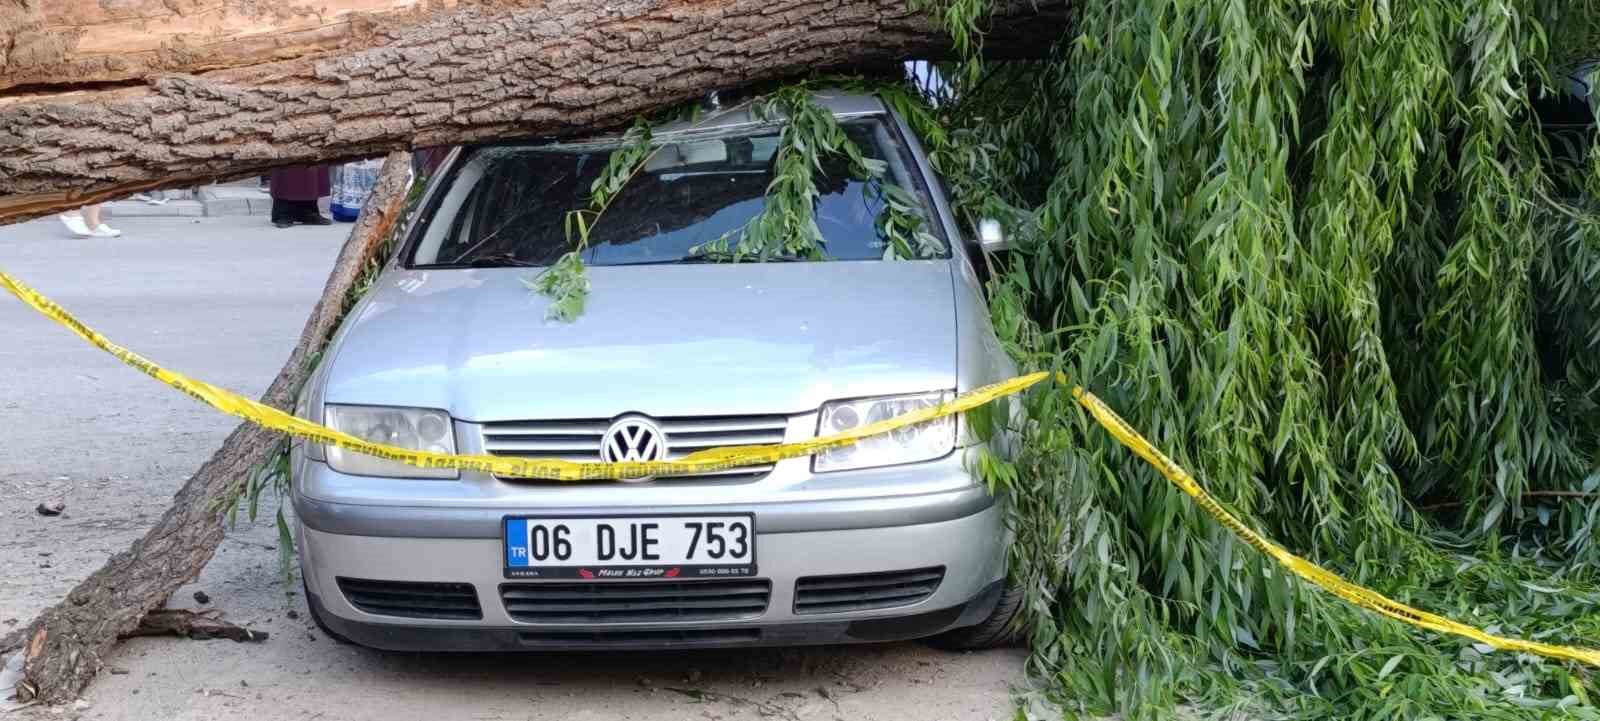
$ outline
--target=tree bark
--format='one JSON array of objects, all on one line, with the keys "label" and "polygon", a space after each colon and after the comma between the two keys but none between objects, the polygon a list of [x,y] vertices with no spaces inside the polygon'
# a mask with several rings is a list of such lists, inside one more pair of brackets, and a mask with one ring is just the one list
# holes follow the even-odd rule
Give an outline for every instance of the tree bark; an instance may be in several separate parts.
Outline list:
[{"label": "tree bark", "polygon": [[[228,437],[220,448],[178,492],[171,507],[146,535],[74,588],[61,603],[45,611],[24,629],[0,642],[0,652],[19,646],[26,652],[25,681],[19,690],[22,700],[37,699],[53,704],[70,701],[103,666],[103,658],[119,637],[137,632],[146,614],[161,607],[176,589],[197,577],[224,536],[225,516],[219,511],[222,500],[237,492],[242,482],[275,452],[283,441],[279,434],[244,423]],[[345,310],[345,301],[368,261],[375,257],[405,207],[410,154],[399,152],[388,156],[373,192],[365,205],[287,362],[260,400],[278,409],[289,409],[312,368],[309,357],[323,347]]]},{"label": "tree bark", "polygon": [[[146,190],[248,176],[273,167],[340,160],[403,149],[509,137],[556,136],[625,123],[633,117],[717,90],[831,68],[883,63],[947,52],[948,38],[925,13],[909,9],[907,0],[555,0],[526,5],[515,0],[415,16],[342,50],[195,74],[162,74],[137,87],[64,86],[40,92],[0,93],[0,225]],[[984,45],[994,55],[1041,55],[1062,36],[1066,23],[1066,0],[1001,0]],[[350,5],[348,0],[324,0],[323,4]]]},{"label": "tree bark", "polygon": [[198,72],[333,51],[348,51],[373,45],[395,28],[427,19],[461,4],[459,0],[126,0],[13,0],[0,4],[0,90],[19,86],[74,85],[136,81],[163,72]]},{"label": "tree bark", "polygon": [[221,620],[217,611],[196,612],[178,609],[156,609],[145,614],[135,630],[122,636],[126,638],[145,636],[177,636],[194,640],[206,640],[225,639],[241,642],[259,643],[268,640],[270,633],[263,631],[256,631]]}]

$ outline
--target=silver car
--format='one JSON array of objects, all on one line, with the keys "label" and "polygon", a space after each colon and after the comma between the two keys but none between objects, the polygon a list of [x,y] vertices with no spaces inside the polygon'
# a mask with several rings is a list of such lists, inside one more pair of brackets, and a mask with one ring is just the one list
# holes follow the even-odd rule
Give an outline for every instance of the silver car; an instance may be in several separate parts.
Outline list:
[{"label": "silver car", "polygon": [[[546,318],[551,299],[530,290],[527,282],[572,248],[563,224],[568,210],[587,206],[592,184],[618,142],[492,144],[456,149],[434,177],[393,258],[339,331],[299,402],[299,414],[361,437],[431,451],[593,461],[673,459],[704,448],[799,441],[892,416],[1015,374],[989,322],[978,273],[979,248],[960,234],[937,178],[907,124],[872,96],[818,96],[868,157],[885,163],[884,178],[911,193],[938,244],[919,259],[894,259],[875,222],[885,208],[881,182],[853,177],[843,163],[818,170],[816,217],[827,259],[775,256],[764,262],[728,262],[705,251],[744,226],[763,209],[781,126],[739,110],[654,132],[657,151],[608,207],[582,252],[591,288],[585,309],[571,322]],[[974,648],[1006,642],[1019,597],[1006,589],[1006,535],[1000,507],[969,470],[982,444],[963,420],[946,418],[821,455],[701,475],[574,485],[418,468],[314,445],[294,447],[292,469],[299,556],[313,617],[333,637],[387,650],[486,650],[700,647],[881,641],[936,636],[948,646]]]}]

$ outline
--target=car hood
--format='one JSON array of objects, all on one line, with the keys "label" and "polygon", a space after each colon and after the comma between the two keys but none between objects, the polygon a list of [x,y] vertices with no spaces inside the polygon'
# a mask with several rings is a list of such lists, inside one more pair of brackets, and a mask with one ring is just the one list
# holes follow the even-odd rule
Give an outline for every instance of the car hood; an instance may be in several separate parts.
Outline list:
[{"label": "car hood", "polygon": [[700,415],[794,413],[812,410],[831,399],[948,389],[956,386],[957,331],[949,260],[590,267],[586,271],[591,287],[584,312],[572,323],[545,319],[549,300],[523,284],[541,270],[515,268],[390,271],[342,328],[323,393],[324,402],[440,408],[465,421],[608,418],[633,411],[660,417]]}]

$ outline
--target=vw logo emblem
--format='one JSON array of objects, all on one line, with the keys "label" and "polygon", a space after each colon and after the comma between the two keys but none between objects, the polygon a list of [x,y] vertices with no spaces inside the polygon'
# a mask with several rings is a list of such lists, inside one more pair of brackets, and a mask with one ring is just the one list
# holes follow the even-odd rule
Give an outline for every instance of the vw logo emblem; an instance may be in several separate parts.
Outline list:
[{"label": "vw logo emblem", "polygon": [[[667,456],[666,438],[664,432],[651,419],[634,415],[620,418],[608,428],[602,438],[599,457],[605,462],[647,462],[664,460]],[[636,482],[650,480],[649,478],[627,479]]]}]

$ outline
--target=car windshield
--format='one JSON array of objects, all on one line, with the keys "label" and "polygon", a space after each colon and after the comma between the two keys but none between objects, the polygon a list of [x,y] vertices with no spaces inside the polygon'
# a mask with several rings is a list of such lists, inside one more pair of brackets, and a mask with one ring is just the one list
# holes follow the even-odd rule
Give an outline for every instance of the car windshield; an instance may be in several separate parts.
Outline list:
[{"label": "car windshield", "polygon": [[[591,266],[729,261],[745,226],[763,211],[782,127],[769,124],[718,132],[684,133],[659,137],[656,150],[593,223],[582,260]],[[589,207],[591,189],[618,143],[597,143],[478,147],[457,166],[410,256],[410,267],[548,266],[575,246],[578,238],[566,219],[570,211]],[[819,196],[813,210],[825,260],[877,260],[892,256],[882,220],[897,192],[899,210],[919,216],[931,242],[912,245],[918,258],[948,257],[948,244],[932,218],[926,187],[912,170],[913,159],[889,127],[877,117],[842,122],[843,128],[865,157],[881,162],[886,169],[879,180],[852,177],[849,161],[842,156],[826,159],[813,175]],[[771,260],[802,260],[778,255]],[[905,192],[884,188],[889,182]]]}]

